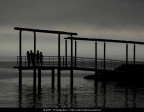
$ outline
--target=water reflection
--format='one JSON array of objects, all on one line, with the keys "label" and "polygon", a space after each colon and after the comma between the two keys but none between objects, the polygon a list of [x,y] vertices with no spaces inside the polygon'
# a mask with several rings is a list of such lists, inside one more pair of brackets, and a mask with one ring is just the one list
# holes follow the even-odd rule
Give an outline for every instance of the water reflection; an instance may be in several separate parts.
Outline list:
[{"label": "water reflection", "polygon": [[97,89],[98,85],[98,83],[95,79],[94,84],[94,103],[96,108],[97,106],[97,98],[98,96],[97,97],[98,93],[97,95],[98,87]]},{"label": "water reflection", "polygon": [[41,94],[41,92],[36,93],[35,89],[34,91],[33,88],[28,86],[29,87],[25,86],[27,87],[24,86],[22,90],[19,90],[18,88],[18,95],[19,93],[18,97],[19,96],[18,100],[19,104],[18,103],[19,107],[19,108],[23,108],[24,106],[28,107],[32,107],[33,108],[37,107],[38,104],[39,106],[42,104],[37,102],[41,102],[41,97],[42,99]]},{"label": "water reflection", "polygon": [[[138,88],[138,86],[132,86],[134,85],[130,86],[128,85],[116,86],[116,89],[120,88],[119,89],[118,91],[114,90],[113,91],[107,83],[107,81],[104,82],[94,82],[94,92],[95,94],[94,99],[95,107],[105,108],[107,107],[114,108],[112,107],[121,108],[136,108],[138,103],[140,102],[136,102],[137,100],[137,94],[140,94],[136,91]],[[123,91],[125,92],[124,99],[122,98],[123,96]],[[143,103],[144,99],[141,99]],[[109,94],[112,92],[114,94]],[[122,89],[125,88],[124,90]],[[113,105],[116,104],[118,105]]]},{"label": "water reflection", "polygon": [[24,85],[21,91],[18,90],[18,107],[21,108],[28,107],[37,108],[35,107],[44,108],[79,108],[83,107],[83,108],[87,107],[92,108],[114,108],[112,107],[119,108],[133,108],[140,107],[144,106],[144,104],[142,104],[144,101],[144,96],[142,96],[144,92],[144,88],[140,89],[136,86],[130,86],[126,84],[122,85],[118,84],[121,82],[113,82],[113,83],[105,81],[95,81],[97,82],[92,82],[86,88],[85,86],[81,87],[74,87],[73,94],[70,93],[70,89],[69,86],[65,86],[61,88],[61,92],[57,92],[59,91],[57,89],[53,89],[50,87],[42,86],[41,90],[40,88],[39,90],[38,87],[36,91],[33,91],[33,87],[31,86]]},{"label": "water reflection", "polygon": [[137,107],[136,106],[136,88],[135,87],[129,88],[126,84],[125,91],[125,104],[126,108],[132,107],[133,108]]},{"label": "water reflection", "polygon": [[17,96],[19,96],[18,101],[19,108],[22,108],[22,90],[17,89],[19,90],[18,91],[19,95]]},{"label": "water reflection", "polygon": [[136,88],[134,88],[133,91],[133,97],[134,101],[133,99],[134,105],[133,106],[135,109],[136,105]]},{"label": "water reflection", "polygon": [[126,88],[125,93],[125,105],[127,109],[128,105],[128,87],[126,86],[125,90]]},{"label": "water reflection", "polygon": [[57,93],[58,97],[58,108],[61,108],[61,92],[58,91],[58,95]]},{"label": "water reflection", "polygon": [[[64,107],[67,108],[71,108],[76,107],[76,94],[71,94],[69,93],[69,89],[63,89],[62,93],[58,91],[55,88],[55,90],[51,88],[46,89],[45,86],[42,90],[42,88],[39,90],[38,88],[35,92],[31,86],[26,86],[21,90],[22,91],[18,90],[18,106],[19,108],[26,107],[33,107],[31,108],[39,107],[43,107],[43,103],[45,106],[45,107],[54,108],[60,108]],[[44,89],[46,90],[43,91],[43,89]]]},{"label": "water reflection", "polygon": [[106,104],[106,82],[103,82],[103,108],[105,108]]},{"label": "water reflection", "polygon": [[65,94],[64,97],[65,101],[64,99],[64,104],[67,109],[68,107],[68,94]]}]

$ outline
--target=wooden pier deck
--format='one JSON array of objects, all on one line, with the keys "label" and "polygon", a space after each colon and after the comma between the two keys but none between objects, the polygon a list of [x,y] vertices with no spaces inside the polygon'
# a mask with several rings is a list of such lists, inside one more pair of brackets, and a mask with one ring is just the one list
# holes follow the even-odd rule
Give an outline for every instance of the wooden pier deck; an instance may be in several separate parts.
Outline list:
[{"label": "wooden pier deck", "polygon": [[[126,61],[118,60],[114,60],[106,59],[104,64],[104,60],[102,59],[97,59],[97,63],[96,65],[95,61],[96,63],[95,58],[83,57],[76,57],[78,58],[73,57],[73,67],[71,67],[71,61],[70,57],[61,56],[61,60],[60,71],[67,70],[73,70],[90,71],[94,71],[95,73],[95,77],[94,75],[89,77],[90,76],[86,77],[89,79],[90,78],[94,80],[96,80],[101,77],[101,79],[106,79],[111,78],[111,79],[115,77],[121,78],[125,77],[125,78],[127,77],[123,75],[127,75],[128,77],[128,73],[130,73],[131,77],[134,72],[135,71],[129,70],[127,71],[126,69],[124,70],[120,68],[127,65],[129,66],[136,65],[143,65],[144,68],[144,62],[135,62],[135,64],[133,64],[133,61],[128,61],[126,65]],[[20,59],[18,55],[17,60],[17,65],[13,67],[16,69],[23,70],[35,70],[35,68],[38,72],[38,86],[40,89],[41,85],[41,71],[46,70],[51,70],[52,72],[52,88],[54,88],[55,84],[54,86],[55,78],[54,80],[55,74],[55,70],[57,70],[59,69],[58,62],[58,57],[56,56],[44,56],[43,59],[42,65],[38,64],[37,63],[34,67],[31,63],[29,67],[28,65],[28,61],[26,56],[22,56],[22,65],[20,68],[19,63]],[[36,82],[37,74],[36,76],[34,72],[34,77],[33,77],[35,88],[36,86]],[[138,71],[135,72],[138,73]],[[104,65],[105,63],[105,67]],[[57,78],[59,78],[58,76]],[[98,74],[100,75],[97,75]]]}]

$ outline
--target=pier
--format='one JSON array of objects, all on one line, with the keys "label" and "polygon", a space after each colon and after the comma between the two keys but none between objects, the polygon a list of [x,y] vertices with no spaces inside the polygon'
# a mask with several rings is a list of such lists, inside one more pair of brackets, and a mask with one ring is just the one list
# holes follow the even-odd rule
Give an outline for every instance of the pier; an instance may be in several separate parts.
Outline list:
[{"label": "pier", "polygon": [[[41,87],[41,71],[46,70],[51,70],[52,76],[51,75],[52,80],[52,84],[51,85],[54,90],[55,86],[55,70],[57,70],[57,86],[59,93],[61,89],[61,70],[70,70],[70,92],[73,93],[73,85],[74,81],[73,72],[75,70],[77,70],[94,71],[96,76],[98,72],[99,73],[103,73],[106,72],[106,73],[110,72],[111,73],[113,72],[118,73],[129,72],[133,72],[135,71],[130,71],[127,69],[124,70],[118,69],[119,67],[126,66],[144,65],[144,62],[140,62],[136,61],[136,45],[144,45],[144,42],[132,41],[119,40],[105,39],[90,38],[74,37],[78,33],[60,31],[46,30],[35,29],[25,28],[15,27],[14,30],[18,30],[19,32],[19,56],[17,56],[17,65],[13,67],[19,70],[19,88],[21,91],[22,87],[22,71],[25,70],[33,70],[33,83],[34,91],[36,91],[37,84],[40,91]],[[36,46],[36,42],[37,36],[36,38],[36,33],[49,33],[54,34],[58,36],[58,56],[43,56],[42,64],[37,64],[35,60],[33,64],[34,65],[29,65],[29,63],[27,59],[27,56],[22,56],[22,37],[22,32],[25,31],[32,32],[34,35],[34,41],[33,45],[34,57],[36,54],[36,50],[37,50]],[[117,60],[107,59],[106,54],[106,44],[107,42],[124,44],[126,47],[125,60]],[[92,52],[95,52],[95,58],[87,57],[78,57],[77,55],[77,51],[78,41],[91,41],[95,46],[95,50]],[[63,57],[61,54],[60,46],[61,44],[60,39],[61,35],[66,35],[70,37],[65,38],[65,54]],[[98,58],[97,48],[98,48],[97,42],[103,42],[103,58]],[[133,44],[133,61],[129,61],[128,56],[128,46],[129,44]],[[69,41],[70,39],[70,56],[68,56],[67,51],[67,41]],[[36,80],[38,77],[38,85]]]}]

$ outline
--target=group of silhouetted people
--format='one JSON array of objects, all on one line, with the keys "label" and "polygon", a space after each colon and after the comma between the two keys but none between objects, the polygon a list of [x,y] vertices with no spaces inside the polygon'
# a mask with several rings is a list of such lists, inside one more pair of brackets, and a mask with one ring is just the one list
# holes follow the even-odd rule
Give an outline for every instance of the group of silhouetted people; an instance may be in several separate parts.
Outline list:
[{"label": "group of silhouetted people", "polygon": [[32,51],[31,49],[29,53],[29,51],[27,51],[27,55],[28,65],[29,67],[31,63],[33,66],[36,65],[34,66],[39,65],[37,66],[41,65],[42,66],[43,59],[43,55],[41,51],[40,53],[38,49],[35,55]]}]

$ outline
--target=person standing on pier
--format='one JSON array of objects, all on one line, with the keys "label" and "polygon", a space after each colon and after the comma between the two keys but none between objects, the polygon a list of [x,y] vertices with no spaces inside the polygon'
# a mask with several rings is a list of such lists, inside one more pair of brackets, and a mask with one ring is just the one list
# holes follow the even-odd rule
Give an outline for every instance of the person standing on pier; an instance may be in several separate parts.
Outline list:
[{"label": "person standing on pier", "polygon": [[37,65],[39,65],[40,55],[39,50],[37,50],[36,57]]},{"label": "person standing on pier", "polygon": [[43,55],[41,51],[40,54],[40,63],[42,67],[43,61]]},{"label": "person standing on pier", "polygon": [[28,66],[30,66],[30,54],[28,50],[27,52],[27,56]]},{"label": "person standing on pier", "polygon": [[30,53],[30,57],[33,67],[35,62],[35,57],[33,52],[32,51],[31,49]]}]

